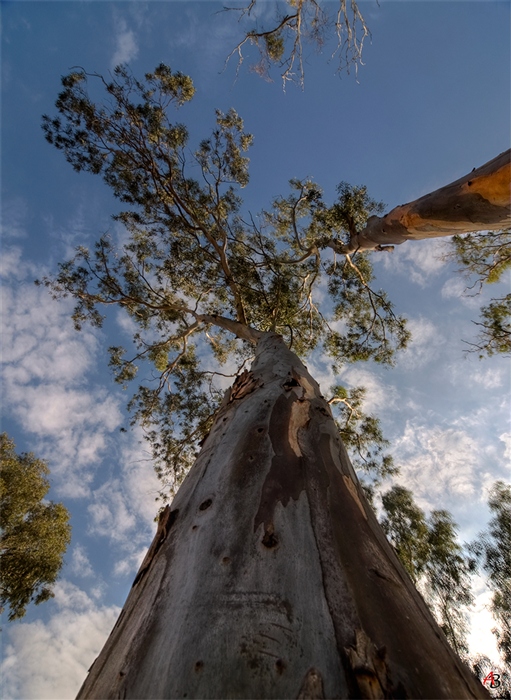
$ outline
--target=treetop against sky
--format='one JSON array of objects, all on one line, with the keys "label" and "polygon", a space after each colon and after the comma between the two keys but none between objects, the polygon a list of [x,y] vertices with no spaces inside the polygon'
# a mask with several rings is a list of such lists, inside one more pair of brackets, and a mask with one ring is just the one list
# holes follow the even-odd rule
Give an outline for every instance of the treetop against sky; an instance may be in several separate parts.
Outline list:
[{"label": "treetop against sky", "polygon": [[[133,321],[114,311],[100,330],[86,326],[78,335],[70,321],[71,301],[56,303],[32,281],[56,271],[58,261],[71,259],[78,244],[91,249],[102,234],[116,245],[126,241],[122,223],[110,218],[120,207],[98,178],[75,172],[45,141],[39,125],[42,113],[53,114],[61,77],[81,68],[107,76],[117,63],[127,63],[137,77],[164,63],[193,78],[196,94],[179,112],[178,121],[186,125],[193,151],[214,125],[215,111],[234,108],[255,140],[249,152],[249,182],[243,190],[243,217],[250,222],[277,197],[288,198],[290,178],[316,182],[329,208],[335,203],[339,181],[366,186],[369,197],[386,203],[386,210],[430,192],[479,166],[509,146],[509,6],[505,3],[362,3],[362,10],[373,37],[365,42],[363,65],[356,74],[337,76],[327,44],[320,55],[306,48],[304,91],[289,85],[284,94],[277,71],[272,85],[248,70],[248,55],[236,80],[233,62],[224,70],[224,60],[241,36],[237,20],[214,3],[34,3],[5,4],[3,42],[3,193],[3,295],[4,429],[14,437],[18,450],[32,450],[50,463],[53,500],[63,500],[72,514],[73,539],[54,600],[29,612],[24,621],[8,627],[5,657],[6,693],[14,697],[68,697],[74,694],[110,629],[152,535],[159,487],[139,431],[119,433],[129,422],[124,410],[128,395],[113,384],[107,369],[109,346],[129,345]],[[344,366],[336,378],[323,355],[312,354],[307,364],[325,392],[338,380],[349,388],[366,387],[364,411],[379,417],[400,474],[396,481],[412,491],[423,510],[448,509],[460,527],[460,541],[470,541],[488,522],[487,495],[496,478],[509,478],[509,377],[505,361],[497,356],[481,362],[464,351],[478,332],[474,325],[480,306],[498,293],[486,285],[479,296],[463,295],[468,284],[443,257],[445,241],[407,242],[391,253],[372,254],[376,289],[385,289],[398,315],[406,316],[413,339],[406,350],[396,353],[396,367],[388,371],[371,362]],[[471,646],[495,656],[491,618],[482,616],[472,631]],[[480,610],[489,596],[476,589],[476,607]],[[223,390],[232,383],[232,377],[222,377],[217,385]],[[319,286],[318,302],[327,299],[328,288]],[[223,373],[232,375],[238,367],[232,364]],[[189,176],[199,178],[198,165]]]}]

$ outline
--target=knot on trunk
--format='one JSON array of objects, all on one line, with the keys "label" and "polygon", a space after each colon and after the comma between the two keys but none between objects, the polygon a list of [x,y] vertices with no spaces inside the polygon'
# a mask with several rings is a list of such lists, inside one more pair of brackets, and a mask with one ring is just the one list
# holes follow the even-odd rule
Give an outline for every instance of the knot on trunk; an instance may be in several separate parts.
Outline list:
[{"label": "knot on trunk", "polygon": [[256,378],[251,371],[245,370],[237,377],[230,391],[229,402],[242,398],[256,389],[263,386],[263,382],[260,378]]},{"label": "knot on trunk", "polygon": [[385,647],[378,649],[364,631],[360,629],[355,631],[355,646],[345,649],[358,687],[360,698],[374,700],[393,697],[389,690],[390,686],[385,658]]}]

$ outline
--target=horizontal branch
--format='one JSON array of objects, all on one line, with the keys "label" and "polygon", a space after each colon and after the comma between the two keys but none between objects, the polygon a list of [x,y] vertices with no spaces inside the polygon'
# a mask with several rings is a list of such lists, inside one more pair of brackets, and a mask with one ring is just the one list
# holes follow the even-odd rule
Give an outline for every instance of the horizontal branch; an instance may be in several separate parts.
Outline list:
[{"label": "horizontal branch", "polygon": [[217,315],[201,314],[188,310],[186,311],[191,314],[199,321],[217,326],[233,333],[239,338],[246,340],[255,346],[265,333],[257,330],[246,324],[224,317]]},{"label": "horizontal branch", "polygon": [[373,216],[369,218],[366,227],[361,231],[352,235],[349,244],[345,246],[338,242],[330,242],[329,246],[341,253],[349,253],[359,250],[367,250],[378,249],[389,244],[400,244],[407,240],[420,240],[486,230],[501,230],[511,225],[510,205],[511,201],[511,148],[461,178],[410,203],[398,206],[382,217]]}]

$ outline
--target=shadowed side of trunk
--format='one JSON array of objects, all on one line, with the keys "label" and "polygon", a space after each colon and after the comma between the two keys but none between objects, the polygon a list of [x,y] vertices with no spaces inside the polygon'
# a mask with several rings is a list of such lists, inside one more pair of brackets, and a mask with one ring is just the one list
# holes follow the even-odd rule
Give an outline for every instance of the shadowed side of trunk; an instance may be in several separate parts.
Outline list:
[{"label": "shadowed side of trunk", "polygon": [[289,351],[279,336],[266,333],[259,342],[251,371],[239,376],[225,400],[199,457],[172,503],[163,513],[155,539],[139,571],[118,622],[79,693],[79,698],[465,698],[488,697],[485,690],[459,661],[393,553],[363,495],[320,389],[296,356]]}]

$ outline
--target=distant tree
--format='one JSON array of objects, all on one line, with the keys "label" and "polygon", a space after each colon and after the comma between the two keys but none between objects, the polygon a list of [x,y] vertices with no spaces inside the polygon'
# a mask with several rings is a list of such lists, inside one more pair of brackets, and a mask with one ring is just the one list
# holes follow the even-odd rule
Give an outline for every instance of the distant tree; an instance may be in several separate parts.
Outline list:
[{"label": "distant tree", "polygon": [[511,294],[508,294],[503,297],[492,299],[489,304],[482,307],[480,321],[474,322],[479,327],[480,331],[476,342],[469,344],[478,352],[481,359],[484,355],[503,354],[507,356],[511,355]]},{"label": "distant tree", "polygon": [[[511,268],[511,229],[501,231],[473,233],[462,236],[456,235],[451,240],[451,249],[444,257],[459,264],[459,271],[468,279],[466,293],[472,295],[479,293],[485,284],[491,284],[502,281],[503,277]],[[502,354],[507,355],[511,354],[511,294],[507,294],[502,297],[495,298],[481,308],[481,320],[475,324],[481,329],[477,341],[470,344],[473,350],[479,353],[481,358],[486,355]]]},{"label": "distant tree", "polygon": [[382,527],[386,535],[411,578],[417,585],[424,572],[429,555],[430,549],[428,539],[429,531],[424,512],[414,503],[412,492],[403,487],[397,485],[382,496],[383,512],[384,516],[381,520]]},{"label": "distant tree", "polygon": [[480,534],[478,538],[470,545],[470,550],[476,556],[477,561],[488,578],[488,584],[493,593],[491,604],[491,611],[498,625],[493,631],[497,638],[497,645],[506,664],[511,667],[511,486],[502,481],[496,481],[490,492],[488,503],[493,516],[489,524],[488,530]]},{"label": "distant tree", "polygon": [[456,539],[456,527],[450,514],[443,510],[434,510],[427,519],[424,513],[416,504],[410,491],[400,486],[395,486],[382,496],[383,513],[382,526],[394,549],[416,585],[424,595],[452,647],[461,658],[465,658],[468,652],[466,636],[468,630],[466,609],[473,601],[470,578],[470,563]]},{"label": "distant tree", "polygon": [[45,462],[30,453],[16,455],[14,442],[3,432],[0,437],[0,553],[1,557],[0,578],[0,603],[2,607],[7,604],[10,610],[8,617],[9,621],[23,617],[30,602],[41,603],[53,596],[52,586],[57,579],[63,563],[63,557],[71,537],[71,528],[69,524],[69,512],[61,503],[45,502],[44,498],[50,487],[48,479],[49,469]]},{"label": "distant tree", "polygon": [[246,30],[246,34],[230,54],[227,60],[237,54],[238,72],[245,58],[244,52],[249,45],[257,46],[258,60],[251,65],[252,69],[263,77],[270,80],[272,65],[279,69],[284,88],[289,81],[304,85],[303,49],[306,44],[319,50],[334,38],[333,56],[338,56],[338,71],[349,70],[351,66],[357,67],[361,60],[364,41],[370,32],[355,0],[340,0],[336,3],[323,4],[315,0],[289,0],[273,3],[274,12],[271,17],[266,16],[261,23],[259,10],[263,7],[267,9],[270,5],[260,0],[251,0],[245,5],[228,6],[226,10],[238,13],[238,19],[243,27],[252,24],[252,28]]},{"label": "distant tree", "polygon": [[457,528],[450,513],[444,510],[433,510],[428,518],[428,541],[430,552],[425,569],[425,588],[426,598],[430,603],[449,642],[459,656],[464,659],[468,653],[466,638],[468,631],[467,608],[472,604],[474,599],[471,590],[470,563],[456,537]]},{"label": "distant tree", "polygon": [[[55,118],[44,117],[45,134],[76,170],[100,174],[124,207],[115,217],[127,231],[119,248],[105,235],[91,252],[83,247],[45,283],[56,297],[73,296],[75,325],[88,321],[100,326],[104,308],[120,307],[137,326],[134,357],[126,357],[122,348],[112,348],[111,363],[121,383],[133,379],[140,364],[149,360],[153,381],[141,384],[133,403],[136,418],[145,425],[162,469],[177,475],[197,457],[172,502],[161,513],[157,533],[136,578],[120,618],[82,688],[79,697],[485,697],[485,692],[455,655],[387,541],[366,499],[342,442],[328,402],[302,361],[316,349],[338,371],[348,362],[370,359],[388,365],[409,338],[403,319],[396,315],[386,293],[375,288],[368,254],[336,250],[350,242],[352,226],[364,228],[366,217],[381,210],[364,188],[340,184],[336,201],[329,206],[314,182],[293,180],[288,197],[279,197],[257,218],[241,211],[240,189],[248,183],[247,149],[251,140],[236,112],[218,113],[213,133],[190,153],[185,126],[169,121],[170,105],[180,106],[193,96],[192,80],[161,65],[141,83],[121,66],[110,81],[78,71],[64,77]],[[229,391],[220,393],[214,379],[220,373],[237,376]],[[87,84],[94,79],[107,98],[98,104],[91,99]],[[340,422],[351,436],[361,428],[342,415],[342,400]],[[376,464],[385,467],[384,453],[373,454]],[[360,451],[367,460],[367,444]]]},{"label": "distant tree", "polygon": [[502,667],[484,655],[479,655],[471,657],[467,660],[474,674],[484,686],[494,700],[511,700],[511,671]]}]

